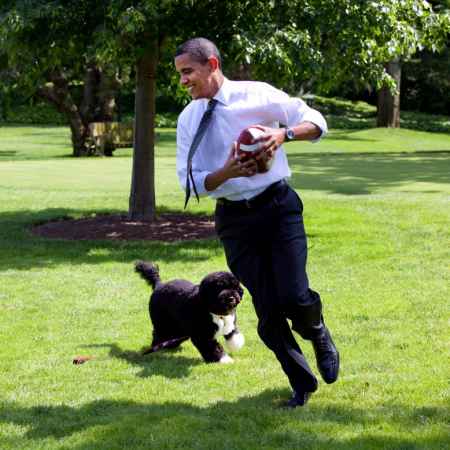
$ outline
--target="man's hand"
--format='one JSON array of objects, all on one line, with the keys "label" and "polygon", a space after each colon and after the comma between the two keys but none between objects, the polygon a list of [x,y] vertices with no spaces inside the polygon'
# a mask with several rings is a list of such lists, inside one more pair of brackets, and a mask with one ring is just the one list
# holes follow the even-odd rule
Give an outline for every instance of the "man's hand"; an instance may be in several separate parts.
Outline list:
[{"label": "man's hand", "polygon": [[[279,147],[279,146],[285,142],[285,128],[272,128],[258,125],[258,128],[264,129],[264,134],[256,140],[260,143],[261,152],[256,157],[257,160],[263,158],[264,162],[273,157],[275,152]],[[319,138],[323,132],[316,124],[306,121],[290,128],[294,131],[295,140],[313,140]]]},{"label": "man's hand", "polygon": [[256,163],[254,159],[250,159],[243,161],[242,157],[237,155],[237,144],[238,143],[234,142],[227,160],[223,168],[227,175],[227,179],[241,177],[246,177],[253,176],[257,171],[257,167]]},{"label": "man's hand", "polygon": [[243,162],[240,157],[236,153],[236,148],[237,144],[235,141],[230,149],[230,153],[223,167],[220,169],[207,175],[205,182],[205,187],[208,192],[214,190],[230,178],[249,177],[255,175],[257,172],[257,163],[253,158]]},{"label": "man's hand", "polygon": [[275,151],[284,143],[285,139],[285,132],[284,128],[272,128],[259,125],[258,124],[258,128],[264,129],[264,134],[256,141],[260,143],[260,151],[255,157],[256,160],[260,160],[267,161],[273,158]]}]

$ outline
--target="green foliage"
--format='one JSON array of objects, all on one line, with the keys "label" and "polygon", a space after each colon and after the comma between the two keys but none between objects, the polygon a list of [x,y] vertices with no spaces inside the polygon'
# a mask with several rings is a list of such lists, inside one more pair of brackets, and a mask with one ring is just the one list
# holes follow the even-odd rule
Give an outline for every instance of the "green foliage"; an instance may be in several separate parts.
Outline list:
[{"label": "green foliage", "polygon": [[393,83],[383,68],[386,62],[397,56],[407,59],[419,49],[427,47],[434,51],[443,47],[450,25],[449,17],[445,13],[435,14],[428,2],[421,0],[387,0],[372,2],[356,2],[349,0],[328,1],[324,0],[284,0],[277,2],[258,1],[199,2],[171,1],[159,2],[142,0],[138,2],[116,1],[110,3],[104,28],[97,39],[98,53],[107,59],[134,61],[148,46],[151,39],[157,39],[160,45],[158,76],[165,94],[170,93],[183,104],[186,95],[178,86],[172,60],[176,44],[199,33],[205,23],[209,24],[202,34],[215,41],[223,52],[225,70],[232,74],[250,71],[253,77],[274,83],[296,93],[300,90],[328,91],[332,87],[351,78],[360,84],[369,83],[379,86]]},{"label": "green foliage", "polygon": [[[400,120],[400,127],[403,129],[417,130],[431,132],[446,133],[450,133],[450,116],[436,115],[427,114],[407,111],[403,111]],[[326,115],[328,126],[335,129],[356,130],[360,130],[373,129],[376,125],[376,117],[362,116],[357,113],[354,115],[350,113],[346,115],[332,114]]]},{"label": "green foliage", "polygon": [[433,54],[428,51],[423,51],[418,54],[411,60],[403,65],[402,72],[401,104],[403,109],[413,109],[433,114],[447,114],[450,110],[450,78],[449,74],[450,62],[450,47],[447,47],[441,54],[437,55]]},{"label": "green foliage", "polygon": [[[66,125],[67,123],[65,116],[59,113],[55,108],[48,104],[44,103],[38,103],[34,105],[21,105],[9,108],[6,120],[0,118],[0,123],[36,125]],[[178,113],[166,113],[156,114],[155,121],[155,126],[159,128],[172,128],[176,127]],[[122,121],[132,121],[135,115],[127,114],[122,116]]]},{"label": "green foliage", "polygon": [[[321,96],[307,95],[303,97],[309,105],[319,110],[325,115],[330,128],[345,129],[367,129],[375,127],[376,108],[372,105],[361,101],[352,101],[339,98],[329,98]],[[66,125],[65,118],[49,105],[42,103],[34,105],[20,105],[9,110],[7,118],[3,123],[18,124]],[[401,127],[408,129],[435,132],[450,133],[450,116],[427,114],[410,111],[403,111],[401,118]],[[155,126],[159,128],[176,128],[178,113],[174,112],[165,113],[157,113],[155,117]],[[121,116],[124,122],[134,120],[134,114],[125,114]]]},{"label": "green foliage", "polygon": [[155,126],[159,128],[176,128],[177,124],[178,114],[176,113],[164,113],[158,114],[157,112],[155,119]]},{"label": "green foliage", "polygon": [[409,58],[419,49],[426,47],[435,51],[445,46],[446,36],[450,29],[449,14],[433,12],[429,3],[421,0],[388,0],[368,2],[313,0],[287,1],[268,2],[265,8],[254,8],[258,17],[242,28],[242,32],[235,36],[234,44],[238,50],[239,57],[252,67],[253,73],[260,79],[269,79],[282,85],[291,84],[292,90],[307,89],[314,85],[316,90],[327,92],[331,88],[351,78],[359,83],[370,83],[379,87],[384,84],[392,85],[392,81],[385,71],[384,64],[396,57]]},{"label": "green foliage", "polygon": [[31,95],[35,93],[37,88],[47,82],[49,75],[52,71],[59,70],[64,72],[67,78],[80,78],[84,72],[87,61],[92,59],[95,55],[92,36],[96,33],[100,26],[99,18],[103,15],[104,9],[99,2],[89,0],[57,1],[31,0],[19,0],[12,3],[11,7],[0,17],[0,47],[7,56],[9,66],[17,72],[16,82]]},{"label": "green foliage", "polygon": [[[177,124],[178,114],[176,113],[166,112],[168,113],[156,113],[155,118],[155,127],[160,128],[176,128]],[[123,115],[123,121],[131,121],[134,119],[134,115]]]},{"label": "green foliage", "polygon": [[[361,101],[352,101],[339,98],[330,98],[312,95],[307,95],[303,97],[309,105],[319,110],[325,115],[330,128],[345,129],[368,129],[376,126],[376,107],[365,102]],[[402,111],[401,120],[401,128],[433,132],[450,133],[450,116],[442,115],[425,114],[412,111]]]},{"label": "green foliage", "polygon": [[98,58],[104,61],[132,65],[154,38],[160,43],[160,58],[159,78],[164,89],[184,99],[173,77],[172,58],[176,43],[194,35],[208,22],[208,27],[202,34],[216,41],[223,52],[226,67],[233,73],[243,68],[250,69],[255,77],[284,86],[292,92],[313,87],[315,91],[326,91],[351,77],[358,83],[389,84],[389,78],[384,70],[384,63],[399,55],[406,60],[419,49],[426,47],[434,51],[442,48],[450,28],[450,22],[447,12],[434,13],[428,2],[420,0],[382,0],[371,2],[355,2],[351,0],[283,0],[278,2],[256,1],[199,2],[140,0],[111,0],[107,2],[97,2],[92,0],[58,1],[12,1],[0,19],[0,48],[8,57],[9,65],[19,70],[21,83],[31,90],[37,81],[45,82],[47,72],[58,66],[69,72],[80,73],[87,61]]},{"label": "green foliage", "polygon": [[430,114],[420,113],[409,111],[403,111],[401,118],[401,127],[406,128],[425,131],[446,133],[450,134],[450,116],[440,115],[434,115]]},{"label": "green foliage", "polygon": [[215,1],[147,0],[111,0],[104,2],[89,0],[27,0],[5,2],[0,17],[0,62],[13,70],[7,76],[15,75],[16,88],[27,94],[31,94],[47,81],[53,70],[62,70],[73,88],[81,86],[86,63],[97,61],[123,67],[122,73],[126,77],[151,40],[156,39],[159,47],[158,62],[158,93],[172,96],[175,104],[184,105],[189,99],[187,92],[180,87],[177,75],[173,69],[173,55],[177,44],[203,30],[202,34],[217,42],[223,54],[226,72],[232,75],[243,73],[271,82],[294,94],[306,92],[326,92],[351,78],[356,86],[392,84],[384,69],[384,63],[398,55],[407,60],[419,49],[428,48],[432,51],[443,48],[450,26],[448,13],[438,7],[440,2],[432,2],[439,14],[433,11],[428,2],[420,0],[382,0],[370,2],[355,2],[351,0],[285,0],[275,1],[252,0],[219,2]]},{"label": "green foliage", "polygon": [[48,104],[43,103],[39,103],[35,105],[19,105],[8,110],[7,118],[3,123],[28,124],[59,125],[66,125],[67,121],[65,117],[57,111],[55,108]]},{"label": "green foliage", "polygon": [[319,110],[324,114],[330,114],[344,116],[359,117],[361,118],[376,117],[376,107],[365,102],[361,101],[351,101],[340,98],[331,98],[315,95],[307,95],[302,98],[311,106]]}]

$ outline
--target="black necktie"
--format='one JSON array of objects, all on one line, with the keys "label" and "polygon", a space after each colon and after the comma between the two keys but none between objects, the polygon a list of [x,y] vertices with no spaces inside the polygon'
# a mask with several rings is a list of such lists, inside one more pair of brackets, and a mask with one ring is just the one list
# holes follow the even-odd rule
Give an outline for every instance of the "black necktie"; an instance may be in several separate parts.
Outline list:
[{"label": "black necktie", "polygon": [[198,202],[199,198],[196,188],[192,172],[192,161],[194,154],[198,147],[207,129],[211,119],[213,111],[217,103],[218,100],[212,99],[208,102],[208,106],[202,117],[197,130],[195,134],[188,153],[187,164],[186,187],[186,191],[185,204],[184,209],[187,205],[190,197],[191,192],[190,179]]}]

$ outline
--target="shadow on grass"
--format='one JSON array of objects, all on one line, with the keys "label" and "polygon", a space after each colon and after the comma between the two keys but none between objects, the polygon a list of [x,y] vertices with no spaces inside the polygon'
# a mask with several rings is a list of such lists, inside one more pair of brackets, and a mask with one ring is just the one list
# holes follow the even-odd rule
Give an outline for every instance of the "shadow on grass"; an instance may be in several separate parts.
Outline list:
[{"label": "shadow on grass", "polygon": [[349,130],[345,132],[341,132],[333,133],[333,134],[331,138],[334,140],[347,141],[352,141],[371,142],[376,142],[376,139],[372,138],[357,136],[353,136],[353,134],[361,130]]},{"label": "shadow on grass", "polygon": [[[292,411],[280,408],[280,402],[289,395],[286,390],[267,390],[256,396],[239,398],[235,401],[221,401],[206,407],[197,407],[185,402],[164,402],[138,403],[134,401],[105,399],[97,400],[77,406],[61,405],[44,405],[25,407],[13,402],[0,402],[0,424],[12,424],[22,428],[25,437],[12,439],[8,448],[19,448],[21,443],[28,448],[48,448],[42,440],[49,439],[48,444],[57,446],[53,439],[66,439],[60,448],[75,450],[148,449],[244,449],[283,449],[304,448],[345,450],[350,449],[444,449],[448,443],[444,428],[448,411],[444,408],[416,408],[406,409],[401,405],[391,404],[366,410],[356,407],[316,406],[312,400],[306,408]],[[441,430],[423,430],[428,422],[442,426]],[[73,443],[67,440],[73,436]]]},{"label": "shadow on grass", "polygon": [[[99,240],[85,241],[49,239],[35,236],[30,231],[33,225],[60,218],[67,217],[73,218],[88,217],[95,214],[123,214],[123,211],[95,211],[77,210],[65,208],[52,208],[38,211],[23,210],[25,211],[0,212],[0,246],[1,250],[0,259],[0,271],[9,269],[26,270],[35,267],[53,267],[62,264],[101,264],[109,261],[132,262],[139,259],[149,259],[162,262],[177,262],[204,261],[209,259],[215,250],[221,251],[220,242],[215,238],[200,240],[169,242],[142,240],[129,241],[121,240]],[[159,212],[167,213],[171,210],[165,209]]]},{"label": "shadow on grass", "polygon": [[176,355],[181,349],[181,347],[176,349],[160,351],[160,352],[144,355],[140,351],[128,350],[123,350],[115,343],[110,344],[105,343],[103,344],[94,344],[85,346],[85,348],[93,349],[94,348],[109,348],[109,357],[117,359],[123,360],[135,366],[142,368],[142,371],[138,373],[137,377],[145,378],[155,376],[162,376],[171,379],[186,378],[190,373],[192,368],[197,365],[204,363],[200,356],[196,358],[192,358]]},{"label": "shadow on grass", "polygon": [[[389,190],[417,183],[450,183],[450,152],[446,151],[439,152],[437,151],[430,155],[430,152],[374,154],[347,154],[343,155],[329,154],[315,154],[290,155],[289,159],[292,170],[291,185],[301,191],[309,189],[339,194],[354,195],[364,195],[371,194],[377,191]],[[421,188],[415,185],[414,192],[436,192],[436,189]]]},{"label": "shadow on grass", "polygon": [[[92,210],[78,210],[67,208],[52,208],[43,210],[25,210],[6,212],[0,212],[0,244],[2,252],[0,258],[0,270],[13,269],[26,270],[33,267],[52,267],[62,263],[79,264],[99,264],[109,261],[122,261],[129,262],[139,259],[150,259],[165,262],[186,261],[206,261],[214,251],[221,252],[221,245],[217,239],[168,243],[147,241],[68,241],[39,238],[32,235],[29,230],[33,224],[63,217],[79,218],[98,213],[118,214],[124,211]],[[322,154],[300,154],[289,155],[293,174],[290,184],[301,192],[310,190],[349,195],[366,195],[400,188],[418,193],[442,192],[442,187],[438,184],[448,184],[450,180],[450,152],[432,153],[419,153],[349,154],[344,155]]]},{"label": "shadow on grass", "polygon": [[0,150],[0,158],[3,157],[11,157],[15,156],[18,152],[15,150]]}]

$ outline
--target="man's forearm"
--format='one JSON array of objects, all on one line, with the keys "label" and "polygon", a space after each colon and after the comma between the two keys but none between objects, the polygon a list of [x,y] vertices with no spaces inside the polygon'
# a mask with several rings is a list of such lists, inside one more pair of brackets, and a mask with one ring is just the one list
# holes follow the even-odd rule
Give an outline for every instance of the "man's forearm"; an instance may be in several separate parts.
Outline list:
[{"label": "man's forearm", "polygon": [[224,168],[223,168],[211,173],[206,176],[204,184],[207,191],[212,191],[216,189],[225,182],[228,178],[226,172]]},{"label": "man's forearm", "polygon": [[253,176],[257,171],[257,167],[256,162],[252,158],[246,161],[242,162],[239,157],[234,157],[234,143],[232,149],[232,150],[224,166],[217,170],[208,174],[205,179],[204,183],[206,191],[212,191],[216,189],[228,180],[233,178]]},{"label": "man's forearm", "polygon": [[322,132],[321,128],[312,122],[307,121],[293,127],[291,127],[294,132],[295,137],[293,138],[296,140],[312,140],[316,139],[320,136]]}]

